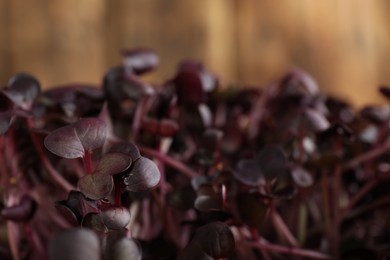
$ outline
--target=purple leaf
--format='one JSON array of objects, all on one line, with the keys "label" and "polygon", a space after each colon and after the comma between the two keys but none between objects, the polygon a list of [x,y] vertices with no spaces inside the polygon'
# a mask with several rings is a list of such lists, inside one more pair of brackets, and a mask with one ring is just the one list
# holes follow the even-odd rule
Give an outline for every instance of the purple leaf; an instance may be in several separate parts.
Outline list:
[{"label": "purple leaf", "polygon": [[51,260],[66,260],[70,259],[75,260],[96,260],[101,259],[100,242],[96,234],[92,231],[86,229],[79,228],[63,231],[54,236],[54,238],[49,241],[48,250],[48,258]]},{"label": "purple leaf", "polygon": [[282,148],[278,146],[274,145],[270,145],[265,147],[257,154],[256,159],[263,173],[266,178],[274,178],[284,174],[286,172],[288,160],[286,155]]},{"label": "purple leaf", "polygon": [[126,189],[130,191],[137,192],[149,190],[157,186],[160,180],[160,173],[155,163],[146,157],[142,157],[135,161],[131,169],[124,178],[124,182]]},{"label": "purple leaf", "polygon": [[36,203],[30,196],[26,195],[24,195],[18,204],[8,207],[3,208],[0,213],[1,217],[7,220],[18,221],[25,221],[30,220],[33,216],[35,212],[36,208]]},{"label": "purple leaf", "polygon": [[56,202],[55,206],[68,220],[72,224],[76,223],[76,225],[80,223],[83,217],[87,214],[91,212],[98,212],[96,205],[92,202],[87,200],[84,194],[79,191],[73,190],[69,194],[66,200]]},{"label": "purple leaf", "polygon": [[142,252],[140,246],[137,242],[136,240],[123,237],[114,243],[109,249],[109,258],[107,259],[118,260],[141,260],[142,258]]},{"label": "purple leaf", "polygon": [[295,166],[291,171],[291,174],[294,181],[298,186],[303,187],[309,187],[313,185],[314,181],[314,180],[311,174],[303,168],[299,166]]},{"label": "purple leaf", "polygon": [[226,258],[233,254],[235,247],[235,243],[233,235],[229,227],[221,222],[213,222],[199,228],[197,229],[192,242],[197,243],[204,252],[214,258]]},{"label": "purple leaf", "polygon": [[123,64],[126,70],[130,72],[130,73],[141,74],[145,73],[154,69],[159,65],[160,61],[158,55],[152,50],[144,48],[139,48],[141,49],[135,49],[124,51],[122,53]]},{"label": "purple leaf", "polygon": [[87,228],[94,230],[96,232],[100,232],[104,233],[108,231],[108,230],[104,222],[100,213],[89,213],[82,219],[81,226]]},{"label": "purple leaf", "polygon": [[130,166],[132,162],[131,158],[127,155],[122,153],[106,153],[100,160],[94,172],[97,173],[102,173],[110,175],[114,175],[122,172],[128,169]]},{"label": "purple leaf", "polygon": [[19,106],[30,106],[33,101],[40,93],[40,85],[37,79],[31,75],[25,73],[17,74],[10,79],[8,83],[8,87],[6,90],[7,95]]},{"label": "purple leaf", "polygon": [[236,171],[232,171],[235,178],[244,184],[248,185],[249,186],[258,186],[265,183],[265,178],[260,167],[260,166],[257,161],[249,159],[243,159],[238,162],[236,167]]},{"label": "purple leaf", "polygon": [[195,208],[201,211],[220,210],[223,208],[222,195],[215,192],[212,186],[208,184],[203,184],[197,191],[197,195],[198,195],[194,203]]},{"label": "purple leaf", "polygon": [[94,174],[90,174],[86,175],[79,179],[78,184],[78,186],[81,192],[87,197],[93,200],[98,200],[102,199],[106,197],[110,194],[114,187],[113,180],[112,176],[104,173],[96,173]]},{"label": "purple leaf", "polygon": [[117,153],[115,152],[123,153],[131,157],[133,163],[141,157],[140,151],[136,145],[130,142],[120,142],[111,146],[109,153]]},{"label": "purple leaf", "polygon": [[106,209],[105,209],[101,212],[101,216],[104,223],[107,228],[114,230],[119,230],[123,229],[127,226],[130,221],[130,213],[128,209],[124,207],[110,207]]},{"label": "purple leaf", "polygon": [[65,126],[54,131],[47,136],[44,141],[45,147],[53,153],[59,156],[70,159],[80,157],[84,157],[85,151],[89,151],[90,152],[95,149],[103,146],[105,141],[107,132],[106,130],[106,126],[103,121],[93,118],[85,118],[71,125]]},{"label": "purple leaf", "polygon": [[186,69],[179,72],[174,81],[179,102],[182,104],[189,104],[196,105],[205,101],[206,99],[206,93],[203,88],[202,80],[201,76],[199,72],[195,70],[190,70]]}]

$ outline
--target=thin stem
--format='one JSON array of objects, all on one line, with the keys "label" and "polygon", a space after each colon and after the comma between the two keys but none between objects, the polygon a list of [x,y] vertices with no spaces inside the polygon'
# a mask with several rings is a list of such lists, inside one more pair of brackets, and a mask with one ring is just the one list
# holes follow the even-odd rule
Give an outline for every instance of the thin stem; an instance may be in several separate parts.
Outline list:
[{"label": "thin stem", "polygon": [[18,231],[18,229],[17,224],[11,221],[7,221],[7,233],[8,241],[12,256],[14,260],[18,260],[22,259],[20,258],[18,244],[19,246],[20,237]]},{"label": "thin stem", "polygon": [[373,188],[378,184],[380,180],[379,178],[375,178],[375,179],[365,184],[350,200],[348,204],[341,214],[341,216],[345,216],[363,197]]},{"label": "thin stem", "polygon": [[281,236],[291,245],[296,247],[300,245],[299,244],[297,240],[291,232],[290,230],[284,221],[278,213],[275,208],[272,202],[271,207],[271,219],[276,229],[280,236]]},{"label": "thin stem", "polygon": [[121,206],[121,184],[117,181],[115,181],[114,184],[114,192],[115,206]]},{"label": "thin stem", "polygon": [[91,174],[93,171],[92,160],[92,156],[91,152],[86,150],[84,155],[83,158],[83,163],[86,174]]},{"label": "thin stem", "polygon": [[25,223],[24,228],[26,236],[27,239],[31,247],[36,253],[39,258],[40,259],[45,260],[43,259],[47,259],[45,254],[45,250],[41,240],[39,238],[36,233],[33,232],[32,228],[30,223]]},{"label": "thin stem", "polygon": [[320,186],[321,184],[322,200],[322,204],[324,220],[327,233],[327,237],[330,244],[331,242],[331,235],[330,233],[332,229],[331,225],[330,216],[330,205],[329,198],[328,181],[328,177],[326,172],[322,171],[321,174],[321,181]]},{"label": "thin stem", "polygon": [[268,243],[263,240],[259,240],[259,241],[252,242],[248,241],[241,242],[242,245],[254,248],[263,249],[283,254],[287,254],[296,256],[300,257],[304,257],[314,259],[331,259],[331,257],[325,254],[318,252],[315,251],[298,248],[285,247],[285,246]]},{"label": "thin stem", "polygon": [[363,163],[371,160],[379,156],[380,156],[390,150],[390,139],[384,143],[384,144],[373,149],[354,158],[347,162],[343,165],[343,171],[353,168]]},{"label": "thin stem", "polygon": [[[44,151],[42,144],[35,134],[34,133],[30,131],[30,135],[33,143],[40,159],[51,178],[61,187],[67,192],[71,192],[69,191],[74,190],[77,189],[71,184],[53,167],[51,163],[48,159]],[[28,126],[31,130],[32,126],[32,122],[30,118],[28,118],[27,121]]]},{"label": "thin stem", "polygon": [[371,211],[378,207],[382,207],[390,205],[390,196],[386,196],[381,198],[380,198],[375,201],[360,207],[350,212],[349,211],[347,215],[345,215],[343,220],[350,219],[352,219],[356,217],[369,211]]},{"label": "thin stem", "polygon": [[145,105],[146,105],[148,98],[146,97],[141,97],[137,104],[135,109],[135,113],[133,119],[131,133],[131,139],[134,143],[137,139],[138,135],[141,125],[141,121]]},{"label": "thin stem", "polygon": [[144,146],[138,145],[138,147],[142,153],[146,154],[146,155],[154,157],[160,160],[170,166],[176,169],[180,172],[189,177],[189,178],[193,178],[197,176],[199,176],[199,174],[179,161],[172,158],[167,155],[162,153],[158,151]]},{"label": "thin stem", "polygon": [[[250,228],[250,232],[253,240],[255,242],[259,242],[261,237],[257,229],[255,228]],[[264,260],[271,260],[271,259],[266,249],[262,248],[257,248],[260,253],[262,256]]]},{"label": "thin stem", "polygon": [[306,205],[302,202],[299,206],[298,227],[298,239],[299,243],[303,244],[305,242],[307,230],[307,220],[308,214]]},{"label": "thin stem", "polygon": [[341,179],[342,169],[341,165],[336,165],[336,167],[334,173],[334,179],[333,206],[333,218],[334,218],[332,231],[331,232],[333,233],[332,238],[330,245],[332,246],[331,250],[332,250],[334,256],[338,257],[339,237],[340,214],[339,208],[340,204],[340,199]]}]

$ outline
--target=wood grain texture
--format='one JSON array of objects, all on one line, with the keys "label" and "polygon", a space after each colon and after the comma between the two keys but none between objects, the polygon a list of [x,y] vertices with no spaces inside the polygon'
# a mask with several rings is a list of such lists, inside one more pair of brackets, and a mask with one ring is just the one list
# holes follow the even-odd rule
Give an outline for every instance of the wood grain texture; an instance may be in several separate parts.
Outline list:
[{"label": "wood grain texture", "polygon": [[380,84],[390,85],[390,74],[386,71],[390,64],[390,35],[388,26],[390,5],[387,0],[369,1],[365,0],[325,1],[299,0],[201,0],[197,1],[183,0],[66,0],[0,0],[0,85],[4,85],[11,75],[19,71],[27,71],[36,75],[43,82],[44,88],[69,82],[85,82],[100,83],[103,73],[111,66],[120,62],[119,51],[128,48],[147,46],[155,49],[161,56],[161,67],[146,78],[158,83],[171,76],[180,60],[187,58],[202,60],[208,68],[220,75],[224,83],[241,82],[263,86],[274,80],[294,65],[311,72],[326,92],[344,97],[357,105],[382,101],[375,88]]}]

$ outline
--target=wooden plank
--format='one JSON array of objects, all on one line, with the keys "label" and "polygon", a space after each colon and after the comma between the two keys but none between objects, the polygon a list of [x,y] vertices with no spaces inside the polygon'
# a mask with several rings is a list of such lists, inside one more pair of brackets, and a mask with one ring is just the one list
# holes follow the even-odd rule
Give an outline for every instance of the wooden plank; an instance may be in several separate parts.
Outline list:
[{"label": "wooden plank", "polygon": [[117,31],[117,41],[111,44],[111,48],[115,52],[109,54],[110,63],[117,63],[120,58],[112,58],[117,56],[116,50],[144,46],[152,47],[161,55],[161,67],[148,78],[155,81],[160,82],[172,76],[179,61],[185,58],[190,58],[203,61],[207,67],[212,69],[222,76],[234,77],[235,65],[233,61],[235,56],[233,51],[234,33],[232,33],[234,20],[229,16],[233,15],[234,0],[216,0],[186,1],[172,0],[166,1],[144,0],[116,0],[116,7],[112,11],[111,17],[117,21],[110,21],[112,27],[107,31]]},{"label": "wooden plank", "polygon": [[380,46],[380,42],[386,39],[384,33],[378,29],[385,23],[381,11],[383,1],[366,1],[362,0],[350,1],[313,1],[309,0],[293,1],[270,1],[242,0],[239,6],[238,35],[239,43],[239,62],[241,69],[238,74],[242,80],[264,84],[275,78],[293,65],[302,67],[314,75],[322,87],[328,92],[350,99],[357,105],[378,100],[378,95],[375,88],[379,81],[379,75],[378,66],[383,58],[382,54],[387,53],[384,45]]},{"label": "wooden plank", "polygon": [[0,0],[0,86],[4,86],[6,83],[10,75],[11,74],[10,69],[12,65],[12,61],[10,57],[10,49],[9,51],[10,44],[9,40],[8,13],[8,2],[3,0]]},{"label": "wooden plank", "polygon": [[104,50],[105,46],[104,33],[104,14],[105,0],[84,0],[80,1],[74,0],[65,1],[35,0],[28,1],[18,0],[9,0],[10,32],[12,67],[12,74],[21,71],[29,71],[38,77],[45,87],[70,82],[92,82],[97,83],[101,81],[101,76],[104,70]]}]

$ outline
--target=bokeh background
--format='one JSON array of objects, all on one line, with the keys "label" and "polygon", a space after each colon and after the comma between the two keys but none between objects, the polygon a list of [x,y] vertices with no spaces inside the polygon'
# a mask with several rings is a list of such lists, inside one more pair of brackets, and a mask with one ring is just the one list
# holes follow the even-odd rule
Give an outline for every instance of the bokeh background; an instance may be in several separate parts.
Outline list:
[{"label": "bokeh background", "polygon": [[390,0],[329,0],[325,1],[303,0],[161,0],[0,0],[0,84],[4,86],[11,75],[20,71],[30,72],[37,76],[45,88],[72,82],[82,82],[99,83],[106,69],[120,62],[119,50],[146,45],[154,49],[161,55],[161,67],[147,79],[158,83],[173,75],[177,62],[184,58],[200,59],[213,71],[222,77],[225,84],[241,82],[263,86],[276,79],[293,66],[301,67],[313,75],[325,92],[345,98],[357,106],[369,103],[385,102],[376,91],[378,85],[390,85]]}]

